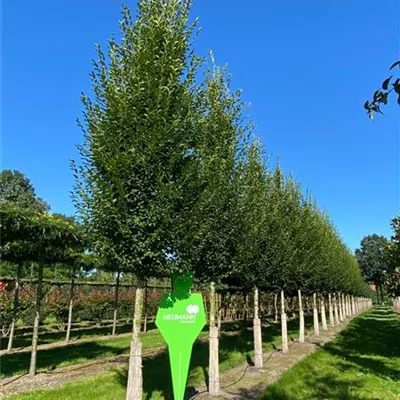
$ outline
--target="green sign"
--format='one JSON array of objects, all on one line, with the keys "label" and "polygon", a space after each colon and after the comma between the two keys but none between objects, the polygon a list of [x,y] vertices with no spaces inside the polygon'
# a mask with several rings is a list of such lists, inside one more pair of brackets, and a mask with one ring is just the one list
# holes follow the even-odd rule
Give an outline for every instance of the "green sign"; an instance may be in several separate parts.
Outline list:
[{"label": "green sign", "polygon": [[193,280],[192,274],[186,274],[173,277],[173,293],[164,295],[157,313],[156,324],[161,333],[168,345],[173,384],[174,400],[183,400],[185,391],[193,343],[196,339],[206,323],[206,319],[203,302],[202,295],[199,293],[192,294],[190,291]]}]

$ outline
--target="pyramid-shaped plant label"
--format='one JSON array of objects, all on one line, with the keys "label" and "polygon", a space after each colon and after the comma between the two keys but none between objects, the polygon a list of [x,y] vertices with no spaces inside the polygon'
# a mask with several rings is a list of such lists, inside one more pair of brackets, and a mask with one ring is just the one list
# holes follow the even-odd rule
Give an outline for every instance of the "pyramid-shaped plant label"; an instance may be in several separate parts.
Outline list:
[{"label": "pyramid-shaped plant label", "polygon": [[174,400],[183,400],[185,391],[192,349],[193,344],[205,325],[206,319],[202,296],[200,293],[191,293],[191,288],[193,281],[193,275],[188,273],[173,277],[173,290],[171,294],[164,295],[157,313],[156,324],[161,333],[168,345],[173,385]]}]

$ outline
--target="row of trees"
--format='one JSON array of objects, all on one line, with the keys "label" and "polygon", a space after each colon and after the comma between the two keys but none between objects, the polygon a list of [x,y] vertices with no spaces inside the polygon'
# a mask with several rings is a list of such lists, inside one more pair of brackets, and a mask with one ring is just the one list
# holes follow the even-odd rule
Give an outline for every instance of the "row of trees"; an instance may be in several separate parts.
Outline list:
[{"label": "row of trees", "polygon": [[218,328],[215,322],[215,289],[224,284],[254,291],[254,298],[258,299],[258,290],[280,291],[283,307],[285,295],[316,292],[326,295],[333,292],[360,295],[366,290],[357,261],[343,242],[326,214],[320,211],[311,195],[306,193],[292,177],[284,176],[279,166],[270,168],[260,143],[253,138],[252,127],[239,92],[231,90],[231,80],[225,68],[216,67],[212,53],[208,59],[197,58],[191,46],[198,23],[189,24],[190,1],[166,0],[144,0],[139,3],[136,21],[132,21],[129,9],[123,8],[120,42],[110,39],[107,54],[99,48],[92,75],[94,97],[83,95],[84,117],[80,123],[85,139],[80,148],[81,161],[73,164],[76,181],[74,200],[79,213],[79,220],[90,238],[93,251],[118,271],[133,273],[137,279],[127,395],[128,400],[142,399],[141,346],[139,337],[144,283],[148,278],[169,276],[177,272],[191,272],[204,284],[210,284],[210,348],[209,387],[212,394],[218,394]]}]

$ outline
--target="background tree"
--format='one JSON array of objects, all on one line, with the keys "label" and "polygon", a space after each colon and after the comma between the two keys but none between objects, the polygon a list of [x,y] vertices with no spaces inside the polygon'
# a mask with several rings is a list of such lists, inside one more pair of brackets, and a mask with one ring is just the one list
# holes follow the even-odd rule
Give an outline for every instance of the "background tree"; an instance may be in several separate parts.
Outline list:
[{"label": "background tree", "polygon": [[378,294],[380,289],[381,301],[382,299],[382,291],[387,275],[389,272],[390,266],[388,257],[389,241],[383,236],[374,234],[372,235],[367,235],[362,239],[360,248],[356,250],[355,254],[360,266],[361,273],[365,278],[367,282],[375,283],[377,292]]},{"label": "background tree", "polygon": [[5,203],[10,203],[21,208],[39,212],[47,212],[51,207],[41,198],[37,197],[35,190],[29,179],[24,174],[17,170],[6,169],[0,172],[0,206]]}]

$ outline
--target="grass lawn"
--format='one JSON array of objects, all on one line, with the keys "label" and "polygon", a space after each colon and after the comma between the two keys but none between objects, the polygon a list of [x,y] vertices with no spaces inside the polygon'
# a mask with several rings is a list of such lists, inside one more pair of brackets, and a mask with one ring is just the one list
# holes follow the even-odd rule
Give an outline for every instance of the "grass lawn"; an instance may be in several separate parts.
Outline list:
[{"label": "grass lawn", "polygon": [[[21,395],[14,396],[9,398],[15,400],[51,400],[80,400],[92,399],[111,400],[125,399],[127,375],[126,369],[112,370],[97,377],[67,384],[57,389],[44,391],[37,391]],[[146,399],[172,399],[172,389],[168,354],[166,351],[153,357],[144,359],[143,364],[144,388]],[[220,368],[221,372],[241,364],[253,356],[253,331],[246,331],[242,334],[222,335],[220,342]],[[193,386],[205,381],[207,377],[208,363],[208,342],[198,342],[194,345],[188,381],[188,386]],[[263,345],[266,352],[280,345],[280,327],[278,323],[263,329]],[[297,335],[298,321],[294,320],[288,322],[288,334],[294,340]],[[228,329],[234,331],[239,328],[239,324],[231,324]],[[308,317],[306,326],[311,327],[311,318]],[[122,353],[128,353],[128,342]],[[159,337],[158,333],[152,335]],[[84,355],[88,357],[89,353]]]},{"label": "grass lawn", "polygon": [[261,400],[389,400],[400,399],[400,318],[391,309],[383,307],[377,307],[352,321],[349,325],[335,340],[317,351],[290,370],[276,383],[268,387]]}]

